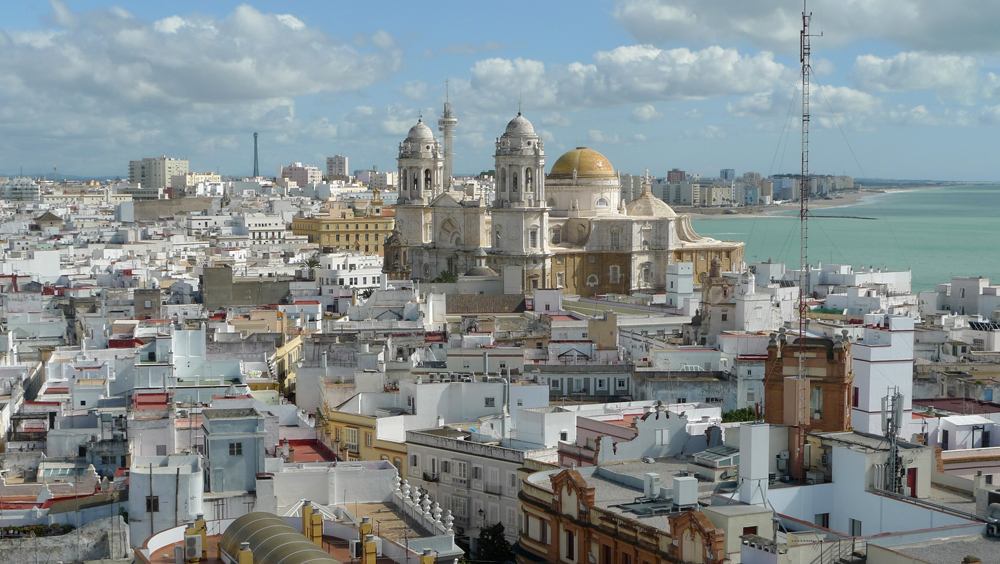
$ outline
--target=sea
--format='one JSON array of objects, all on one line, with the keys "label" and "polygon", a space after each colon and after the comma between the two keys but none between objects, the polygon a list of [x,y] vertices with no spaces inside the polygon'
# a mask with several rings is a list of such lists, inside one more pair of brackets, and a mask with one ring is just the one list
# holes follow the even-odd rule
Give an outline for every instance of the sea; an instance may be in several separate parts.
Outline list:
[{"label": "sea", "polygon": [[[810,212],[808,254],[810,263],[834,263],[899,270],[911,269],[912,274],[912,291],[916,292],[933,289],[935,284],[949,282],[952,276],[982,276],[1000,284],[1000,184],[976,184],[876,193],[862,198],[852,205],[815,209]],[[745,262],[776,261],[797,269],[800,259],[798,210],[757,217],[722,216],[708,219],[693,219],[692,224],[697,234],[723,240],[746,242]]]}]

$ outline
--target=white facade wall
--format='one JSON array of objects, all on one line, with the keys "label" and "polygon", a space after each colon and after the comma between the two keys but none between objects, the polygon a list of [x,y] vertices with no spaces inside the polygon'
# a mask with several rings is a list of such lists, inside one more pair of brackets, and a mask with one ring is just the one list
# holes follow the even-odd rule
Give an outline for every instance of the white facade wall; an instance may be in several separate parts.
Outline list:
[{"label": "white facade wall", "polygon": [[[128,505],[130,534],[133,546],[139,546],[154,533],[183,524],[188,520],[194,520],[198,514],[204,513],[203,506],[204,482],[201,457],[197,455],[176,455],[164,457],[135,457],[130,472]],[[158,511],[151,513],[147,512],[147,496],[155,496]]]},{"label": "white facade wall", "polygon": [[897,388],[904,398],[903,421],[912,420],[912,392],[914,324],[912,318],[880,314],[867,314],[865,318],[865,332],[863,341],[854,342],[851,347],[855,377],[854,385],[858,399],[857,404],[852,406],[852,422],[855,430],[882,435],[881,416],[881,400]]}]

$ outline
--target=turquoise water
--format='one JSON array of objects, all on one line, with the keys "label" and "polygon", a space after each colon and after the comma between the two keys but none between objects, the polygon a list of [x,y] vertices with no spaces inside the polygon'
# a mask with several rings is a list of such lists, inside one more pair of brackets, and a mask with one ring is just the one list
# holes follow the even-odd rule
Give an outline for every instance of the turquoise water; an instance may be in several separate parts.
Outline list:
[{"label": "turquoise water", "polygon": [[[877,194],[866,197],[854,205],[813,210],[809,224],[809,262],[838,263],[882,267],[898,270],[911,269],[913,291],[931,290],[934,284],[950,281],[951,276],[984,276],[1000,284],[1000,221],[1000,184],[947,187]],[[746,243],[745,260],[751,262],[773,260],[796,268],[799,263],[799,224],[796,211],[789,215],[744,218],[731,216],[691,221],[699,235]],[[869,217],[875,220],[847,219],[826,217],[835,215]]]}]

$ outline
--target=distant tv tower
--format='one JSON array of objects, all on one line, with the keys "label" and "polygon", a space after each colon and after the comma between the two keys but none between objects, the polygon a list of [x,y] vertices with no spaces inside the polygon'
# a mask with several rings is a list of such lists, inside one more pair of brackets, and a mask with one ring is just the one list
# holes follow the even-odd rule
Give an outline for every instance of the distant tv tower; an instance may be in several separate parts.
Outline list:
[{"label": "distant tv tower", "polygon": [[259,176],[258,150],[258,133],[255,131],[253,135],[254,139],[254,148],[253,171],[253,177],[255,178]]}]

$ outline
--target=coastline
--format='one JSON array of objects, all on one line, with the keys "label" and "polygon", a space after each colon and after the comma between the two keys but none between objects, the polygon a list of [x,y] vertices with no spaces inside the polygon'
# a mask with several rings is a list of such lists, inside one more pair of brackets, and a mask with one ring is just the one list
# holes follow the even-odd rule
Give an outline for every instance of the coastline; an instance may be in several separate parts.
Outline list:
[{"label": "coastline", "polygon": [[[688,215],[693,219],[722,219],[775,216],[780,212],[799,211],[799,205],[796,201],[777,205],[746,207],[718,207],[708,208],[686,207],[675,207],[674,210],[679,214]],[[820,199],[811,199],[809,203],[810,209],[818,209],[844,207],[859,204],[865,198],[885,193],[923,190],[942,187],[938,185],[930,185],[928,186],[911,186],[895,188],[866,189],[856,192],[839,193],[832,200]],[[725,210],[735,210],[737,214],[726,214]]]}]

